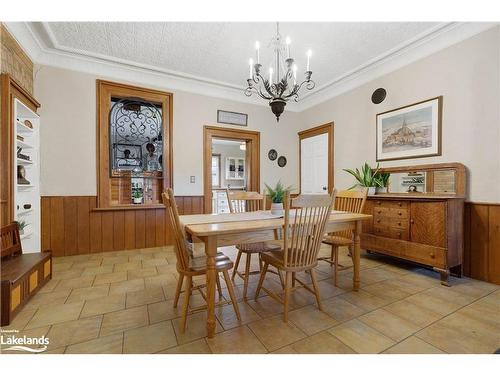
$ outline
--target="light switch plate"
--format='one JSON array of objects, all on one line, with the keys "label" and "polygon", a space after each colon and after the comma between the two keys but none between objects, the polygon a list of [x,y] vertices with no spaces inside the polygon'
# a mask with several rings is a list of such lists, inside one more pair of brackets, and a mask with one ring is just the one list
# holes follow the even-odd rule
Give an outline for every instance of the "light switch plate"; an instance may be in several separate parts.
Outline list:
[{"label": "light switch plate", "polygon": [[190,176],[190,183],[195,183],[195,176]]}]

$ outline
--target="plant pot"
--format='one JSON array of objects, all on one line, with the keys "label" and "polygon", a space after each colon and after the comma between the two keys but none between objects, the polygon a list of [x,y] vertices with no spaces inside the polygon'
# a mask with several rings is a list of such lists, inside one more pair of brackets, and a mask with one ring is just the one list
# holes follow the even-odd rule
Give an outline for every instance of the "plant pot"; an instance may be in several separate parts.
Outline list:
[{"label": "plant pot", "polygon": [[376,194],[383,193],[388,193],[388,187],[376,187]]},{"label": "plant pot", "polygon": [[275,215],[279,215],[280,216],[284,215],[283,203],[272,203],[271,206],[271,214]]},{"label": "plant pot", "polygon": [[133,198],[133,203],[136,204],[141,204],[142,202],[142,197],[140,198]]},{"label": "plant pot", "polygon": [[368,187],[368,195],[375,195],[376,191],[376,187]]}]

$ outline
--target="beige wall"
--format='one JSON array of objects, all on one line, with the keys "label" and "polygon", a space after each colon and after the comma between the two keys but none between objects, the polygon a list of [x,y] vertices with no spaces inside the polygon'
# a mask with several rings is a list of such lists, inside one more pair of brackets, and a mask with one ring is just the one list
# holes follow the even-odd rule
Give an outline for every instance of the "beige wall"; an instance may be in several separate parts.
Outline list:
[{"label": "beige wall", "polygon": [[[440,162],[461,162],[467,167],[469,175],[468,198],[473,201],[500,202],[500,157],[499,90],[500,68],[499,53],[500,39],[499,28],[494,28],[389,74],[307,110],[301,113],[302,122],[309,127],[331,121],[335,121],[335,185],[339,188],[345,188],[352,185],[352,178],[341,169],[360,166],[365,160],[375,166],[375,117],[378,113],[437,96],[443,95],[442,156],[398,161],[384,162],[380,166],[390,166],[435,163]],[[387,89],[387,99],[377,106],[371,102],[371,94],[378,86]]]},{"label": "beige wall", "polygon": [[[389,166],[455,161],[465,163],[469,174],[468,199],[475,201],[500,202],[500,92],[500,28],[494,28],[300,113],[285,112],[278,125],[269,108],[187,93],[174,91],[174,192],[179,195],[202,195],[202,129],[204,125],[215,125],[217,108],[249,114],[249,129],[261,131],[261,182],[274,182],[280,179],[286,184],[294,184],[298,189],[298,149],[297,130],[335,121],[335,183],[338,188],[346,188],[352,184],[352,179],[341,169],[359,166],[365,161],[375,165],[375,117],[378,113],[443,94],[443,156],[380,163]],[[42,66],[35,79],[35,96],[41,102],[42,182],[42,195],[96,195],[95,138],[95,80],[102,77],[50,67]],[[274,148],[288,159],[288,165],[283,169],[267,159],[267,150]],[[388,93],[386,100],[378,106],[371,103],[371,94],[377,87],[384,87]],[[189,184],[190,175],[196,176],[196,184]],[[168,87],[154,87],[168,91]]]},{"label": "beige wall", "polygon": [[[46,66],[41,66],[36,76],[35,85],[35,96],[42,104],[40,111],[41,121],[41,195],[96,195],[96,103],[95,80],[103,77]],[[249,114],[249,127],[234,126],[234,128],[261,131],[261,183],[275,183],[278,179],[298,187],[298,149],[297,132],[299,128],[299,114],[287,111],[277,123],[269,107],[247,104],[182,92],[173,91],[174,95],[173,141],[174,179],[174,189],[176,195],[203,195],[203,170],[202,166],[203,132],[203,125],[216,125],[217,110],[220,109]],[[274,148],[289,159],[286,168],[281,168],[267,158],[267,153],[270,148]],[[196,183],[190,184],[190,176],[195,176]],[[169,91],[168,87],[152,87]],[[141,85],[140,81],[131,84]],[[225,127],[232,126],[220,124]]]}]

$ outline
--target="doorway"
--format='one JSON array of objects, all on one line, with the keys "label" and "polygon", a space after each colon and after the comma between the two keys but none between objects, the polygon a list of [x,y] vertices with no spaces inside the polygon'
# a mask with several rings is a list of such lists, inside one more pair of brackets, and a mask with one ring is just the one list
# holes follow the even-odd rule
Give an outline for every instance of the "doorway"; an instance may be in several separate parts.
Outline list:
[{"label": "doorway", "polygon": [[300,190],[300,194],[322,194],[331,193],[334,187],[334,142],[334,124],[332,122],[320,126],[302,131],[298,133],[299,139],[299,168]]},{"label": "doorway", "polygon": [[204,166],[203,170],[204,184],[204,213],[222,213],[228,211],[227,202],[225,202],[225,188],[252,191],[260,191],[260,132],[223,128],[211,126],[204,126]]}]

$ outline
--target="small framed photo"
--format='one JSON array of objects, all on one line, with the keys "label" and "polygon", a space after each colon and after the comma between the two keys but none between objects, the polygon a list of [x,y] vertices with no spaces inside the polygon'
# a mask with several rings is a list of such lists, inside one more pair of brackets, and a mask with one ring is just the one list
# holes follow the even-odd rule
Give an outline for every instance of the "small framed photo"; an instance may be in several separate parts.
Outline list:
[{"label": "small framed photo", "polygon": [[248,114],[234,112],[219,110],[217,112],[217,122],[220,123],[235,125],[242,126],[247,126],[248,118]]},{"label": "small framed photo", "polygon": [[416,158],[434,156],[438,156],[442,154],[441,145],[442,101],[443,96],[434,98],[385,112],[376,115],[376,160],[381,161]]}]

